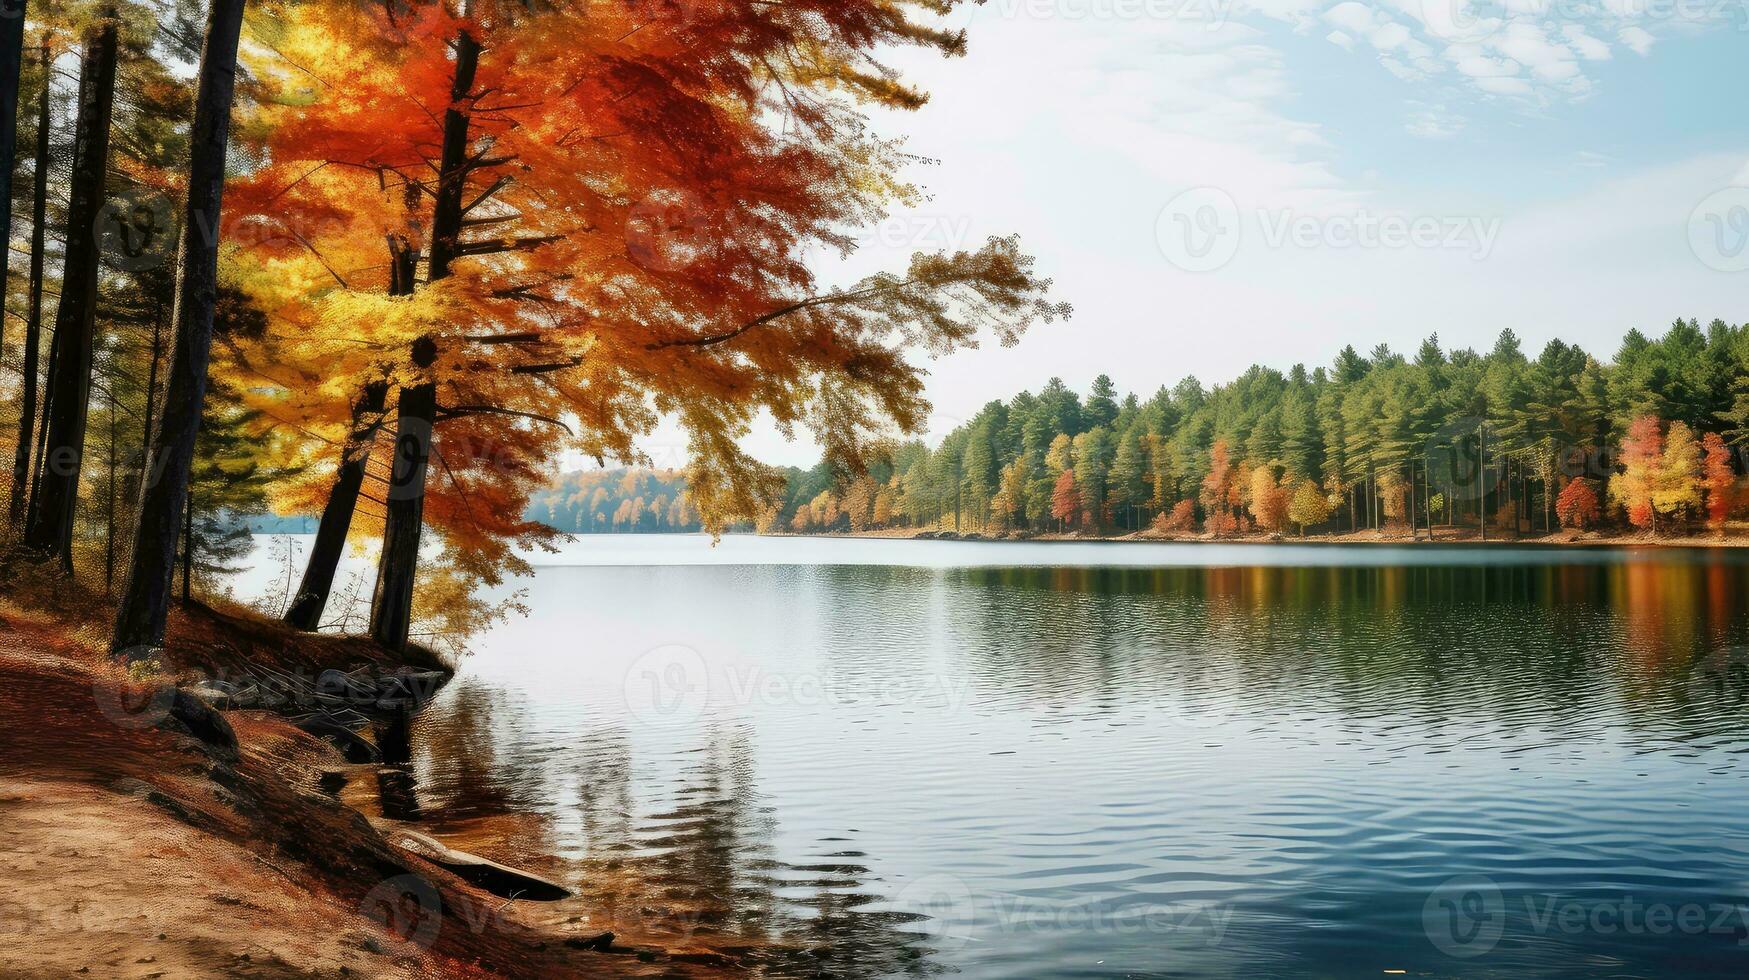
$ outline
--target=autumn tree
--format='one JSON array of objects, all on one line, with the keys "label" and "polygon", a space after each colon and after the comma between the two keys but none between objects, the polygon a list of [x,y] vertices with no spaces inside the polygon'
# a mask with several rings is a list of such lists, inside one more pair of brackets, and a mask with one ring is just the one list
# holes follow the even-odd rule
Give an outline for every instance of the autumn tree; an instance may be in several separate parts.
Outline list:
[{"label": "autumn tree", "polygon": [[1662,427],[1658,419],[1648,415],[1634,420],[1621,442],[1621,459],[1623,470],[1609,481],[1609,499],[1625,511],[1630,522],[1635,527],[1651,530],[1656,528],[1656,510],[1654,504],[1664,452]]},{"label": "autumn tree", "polygon": [[1237,531],[1238,523],[1234,510],[1239,501],[1239,485],[1226,440],[1218,438],[1209,450],[1209,469],[1201,484],[1201,497],[1208,529],[1215,536],[1229,535]]},{"label": "autumn tree", "polygon": [[1279,485],[1271,466],[1264,465],[1254,468],[1251,479],[1251,508],[1258,525],[1264,530],[1272,534],[1279,533],[1287,527],[1290,499],[1289,494]]},{"label": "autumn tree", "polygon": [[1328,497],[1315,481],[1303,478],[1294,485],[1288,506],[1287,518],[1299,526],[1300,534],[1304,538],[1307,528],[1322,524],[1329,519],[1331,509]]},{"label": "autumn tree", "polygon": [[1195,504],[1188,500],[1179,500],[1169,512],[1163,512],[1157,517],[1154,525],[1157,530],[1170,533],[1190,533],[1196,530]]},{"label": "autumn tree", "polygon": [[[867,53],[886,44],[921,45],[956,54],[960,38],[907,19],[909,5],[859,0],[850,3],[714,4],[680,24],[650,24],[634,10],[479,8],[405,44],[348,49],[345,7],[299,8],[300,32],[279,48],[305,74],[314,60],[324,84],[281,120],[246,214],[270,227],[302,212],[321,235],[280,235],[283,267],[341,285],[319,308],[298,309],[309,290],[294,290],[286,312],[343,334],[332,347],[305,333],[296,349],[248,352],[252,368],[291,367],[335,381],[297,408],[332,433],[328,445],[352,444],[350,417],[370,379],[389,374],[405,453],[388,527],[413,528],[430,522],[516,566],[511,542],[538,532],[512,521],[445,524],[433,499],[417,514],[419,490],[460,498],[480,493],[439,464],[427,488],[420,457],[436,459],[456,424],[475,426],[526,449],[529,470],[567,446],[596,458],[642,463],[635,439],[669,414],[691,433],[691,501],[710,527],[764,510],[777,489],[772,471],[743,454],[738,440],[759,412],[812,429],[838,468],[854,472],[876,439],[921,425],[926,405],[905,349],[954,350],[990,333],[1009,344],[1034,320],[1064,315],[1011,238],[958,254],[916,257],[907,269],[839,290],[820,290],[803,259],[815,248],[848,249],[846,231],[914,192],[894,177],[902,157],[853,119],[857,100],[907,108],[922,99],[887,74],[869,75]],[[425,228],[424,286],[397,305],[353,271],[369,264],[332,261],[397,233],[392,206],[404,199],[400,228]],[[403,608],[414,535],[395,529],[389,598]],[[484,469],[474,475],[514,495],[527,488]],[[510,427],[546,427],[538,443],[506,433]],[[445,146],[432,178],[420,148]],[[398,615],[378,614],[379,632],[390,642]],[[459,40],[457,60],[427,36]],[[380,105],[406,104],[386,126]],[[357,324],[371,324],[370,342],[358,345]],[[453,223],[458,186],[465,216]],[[461,130],[468,153],[451,154]],[[448,105],[438,126],[431,105]]]},{"label": "autumn tree", "polygon": [[1082,513],[1083,503],[1075,481],[1073,469],[1063,469],[1056,482],[1052,497],[1051,512],[1052,517],[1065,527],[1075,526]]},{"label": "autumn tree", "polygon": [[1701,506],[1703,469],[1700,443],[1685,422],[1672,422],[1665,437],[1664,451],[1656,469],[1653,485],[1652,504],[1658,513],[1678,522],[1685,520]]},{"label": "autumn tree", "polygon": [[1737,493],[1737,478],[1732,464],[1731,453],[1722,436],[1716,432],[1708,432],[1704,438],[1704,480],[1708,526],[1716,533],[1722,533],[1735,506]]},{"label": "autumn tree", "polygon": [[1584,530],[1595,526],[1602,517],[1598,497],[1590,481],[1584,478],[1574,478],[1569,481],[1560,494],[1556,504],[1557,518],[1562,526]]},{"label": "autumn tree", "polygon": [[878,494],[878,487],[872,477],[865,474],[854,479],[846,489],[841,502],[841,509],[848,519],[852,531],[858,533],[866,532],[874,526],[876,498]]}]

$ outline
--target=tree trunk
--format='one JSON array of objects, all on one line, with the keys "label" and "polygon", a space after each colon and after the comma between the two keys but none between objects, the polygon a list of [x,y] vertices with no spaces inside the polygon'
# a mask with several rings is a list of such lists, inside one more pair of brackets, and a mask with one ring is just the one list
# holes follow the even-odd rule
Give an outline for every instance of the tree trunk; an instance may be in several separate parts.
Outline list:
[{"label": "tree trunk", "polygon": [[[392,649],[405,647],[411,628],[412,593],[417,570],[425,487],[436,408],[436,384],[430,380],[403,388],[398,399],[396,452],[371,619],[371,634],[377,642]],[[457,33],[451,106],[445,113],[438,188],[434,208],[427,280],[432,283],[448,277],[459,249],[464,213],[464,195],[469,167],[468,154],[470,117],[460,106],[472,96],[481,49],[476,39],[465,29]],[[423,337],[412,346],[412,365],[423,371],[435,364],[437,353],[435,338]]]},{"label": "tree trunk", "polygon": [[1434,482],[1427,461],[1424,456],[1423,463],[1423,476],[1424,480],[1423,501],[1426,513],[1426,519],[1429,535],[1428,539],[1430,543],[1435,540],[1434,523],[1434,513],[1431,501],[1434,491]]},{"label": "tree trunk", "polygon": [[[0,295],[4,294],[9,269],[13,188],[13,177],[15,172],[18,95],[20,88],[23,48],[23,31],[26,8],[25,0],[0,0],[0,94],[0,149]],[[4,317],[0,317],[0,352],[4,351]]]},{"label": "tree trunk", "polygon": [[1480,481],[1480,492],[1478,498],[1478,510],[1480,518],[1480,538],[1484,543],[1487,539],[1486,517],[1488,489],[1487,479],[1485,426],[1478,428],[1478,477]]},{"label": "tree trunk", "polygon": [[[181,560],[182,576],[181,603],[186,606],[190,602],[192,570],[194,553],[194,539],[192,529],[194,506],[194,496],[190,492],[186,497],[181,519],[182,544],[178,554]],[[173,585],[174,579],[174,565],[172,565],[172,576],[166,586]]]},{"label": "tree trunk", "polygon": [[148,375],[142,424],[142,470],[150,463],[153,443],[153,428],[155,420],[158,379],[163,351],[162,344],[163,311],[161,302],[154,318]]},{"label": "tree trunk", "polygon": [[[402,388],[398,401],[395,452],[371,623],[372,639],[391,650],[405,647],[411,630],[411,612],[421,533],[426,476],[431,449],[431,435],[436,406],[435,383],[427,382]],[[428,370],[435,361],[437,350],[434,340],[423,338],[414,345],[412,361],[415,367]]]},{"label": "tree trunk", "polygon": [[63,279],[56,320],[55,353],[50,368],[44,458],[38,491],[30,502],[25,545],[47,558],[58,558],[66,575],[72,573],[71,545],[89,405],[95,325],[94,319],[100,255],[95,226],[104,201],[118,50],[118,33],[115,7],[105,7],[94,33],[86,40],[82,58],[73,165],[69,199]]},{"label": "tree trunk", "polygon": [[217,292],[217,257],[227,143],[234,93],[237,57],[245,0],[211,0],[199,74],[192,131],[189,188],[179,251],[179,267],[172,317],[175,333],[163,409],[152,445],[135,528],[134,546],[111,643],[112,651],[160,644],[165,629],[175,558],[175,521],[179,513],[189,509],[189,481],[205,395]]},{"label": "tree trunk", "polygon": [[45,271],[47,176],[49,165],[50,107],[48,78],[50,74],[51,52],[46,43],[41,52],[44,81],[38,107],[35,168],[33,176],[33,221],[28,289],[27,325],[23,349],[21,403],[8,513],[8,529],[22,526],[32,478],[31,460],[37,412],[38,367]]},{"label": "tree trunk", "polygon": [[[311,552],[295,598],[283,619],[294,628],[308,632],[317,630],[329,598],[367,472],[369,459],[386,404],[388,388],[386,380],[369,383],[353,408],[351,430],[332,488],[323,511]],[[392,297],[412,295],[418,255],[402,237],[389,238],[391,258],[389,293]]]},{"label": "tree trunk", "polygon": [[117,410],[112,379],[108,389],[109,427],[109,439],[107,459],[107,501],[105,531],[105,597],[109,596],[113,591],[115,567],[115,529],[117,505],[117,444],[118,437]]},{"label": "tree trunk", "polygon": [[[29,500],[33,502],[37,500],[41,492],[44,470],[47,433],[48,423],[54,400],[53,387],[45,385],[43,393],[43,404],[37,428],[34,469],[30,491]],[[57,358],[60,337],[52,336],[48,353],[48,362],[51,367]]]}]

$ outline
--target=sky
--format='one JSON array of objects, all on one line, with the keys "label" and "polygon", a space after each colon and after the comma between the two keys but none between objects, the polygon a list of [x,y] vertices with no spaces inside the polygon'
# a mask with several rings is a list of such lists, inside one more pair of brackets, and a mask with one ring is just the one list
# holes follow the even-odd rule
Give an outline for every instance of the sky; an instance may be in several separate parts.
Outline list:
[{"label": "sky", "polygon": [[[1036,326],[1016,348],[985,347],[927,361],[932,443],[986,404],[1059,377],[1082,393],[1101,372],[1141,396],[1193,374],[1207,386],[1231,380],[1252,364],[1323,366],[1343,344],[1411,352],[1431,332],[1448,347],[1488,347],[1504,326],[1516,330],[1532,354],[1557,335],[1607,360],[1630,327],[1656,335],[1678,318],[1749,319],[1749,0],[991,0],[951,15],[970,34],[968,56],[951,60],[907,51],[891,60],[933,97],[920,112],[877,116],[876,125],[928,160],[911,174],[931,196],[873,231],[852,259],[822,259],[822,279],[845,284],[879,268],[901,268],[912,251],[978,247],[988,236],[1015,233],[1076,311],[1071,321]],[[817,448],[763,427],[745,442],[766,462],[806,466],[818,461]],[[658,465],[679,462],[681,437],[667,426],[647,442]]]}]

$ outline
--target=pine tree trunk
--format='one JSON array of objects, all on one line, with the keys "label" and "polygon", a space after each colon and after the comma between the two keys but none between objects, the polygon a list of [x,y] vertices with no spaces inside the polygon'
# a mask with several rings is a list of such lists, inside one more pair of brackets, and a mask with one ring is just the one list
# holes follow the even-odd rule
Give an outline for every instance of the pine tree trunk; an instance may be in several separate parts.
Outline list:
[{"label": "pine tree trunk", "polygon": [[336,474],[335,482],[323,510],[314,543],[294,600],[284,620],[296,629],[308,632],[318,628],[331,592],[365,478],[372,447],[386,402],[387,382],[373,382],[354,406],[353,430]]},{"label": "pine tree trunk", "polygon": [[160,367],[163,352],[162,343],[163,312],[161,302],[154,318],[148,377],[142,423],[142,470],[150,462],[153,443],[153,430],[157,406],[156,402]]},{"label": "pine tree trunk", "polygon": [[[306,633],[318,629],[329,598],[367,472],[369,459],[385,408],[388,389],[386,380],[369,383],[353,407],[351,432],[318,526],[318,530],[296,595],[284,618],[287,624]],[[404,296],[413,294],[417,255],[402,238],[390,238],[391,264],[389,295]]]},{"label": "pine tree trunk", "polygon": [[[192,570],[194,553],[194,540],[192,526],[195,501],[193,494],[189,493],[186,497],[182,517],[182,541],[179,553],[182,569],[181,603],[186,606],[190,602]],[[174,581],[173,575],[168,585],[173,585]]]},{"label": "pine tree trunk", "polygon": [[[398,402],[396,445],[371,622],[371,637],[387,649],[404,649],[410,633],[412,604],[422,526],[425,483],[431,449],[431,435],[436,406],[436,386],[429,382],[402,388]],[[436,343],[424,337],[415,344],[412,361],[416,368],[427,369],[436,361]]]},{"label": "pine tree trunk", "polygon": [[190,175],[172,320],[175,330],[163,409],[152,445],[135,527],[134,546],[111,643],[112,651],[160,644],[168,613],[175,557],[175,521],[180,512],[191,511],[189,482],[204,401],[218,287],[217,255],[228,137],[245,0],[211,0],[199,74],[191,142]]},{"label": "pine tree trunk", "polygon": [[1485,427],[1478,429],[1478,477],[1480,481],[1480,492],[1478,498],[1478,508],[1480,519],[1480,538],[1484,543],[1487,539],[1486,516],[1488,491],[1486,457],[1486,444]]},{"label": "pine tree trunk", "polygon": [[118,437],[117,414],[113,380],[108,390],[109,424],[109,440],[107,460],[107,500],[105,534],[105,597],[112,593],[114,584],[117,499],[117,441]]},{"label": "pine tree trunk", "polygon": [[[25,0],[0,0],[0,94],[0,149],[0,295],[4,294],[9,269],[13,189],[16,155],[18,93],[20,89],[23,49],[23,31],[26,8]],[[4,317],[0,317],[0,352],[4,351]]]},{"label": "pine tree trunk", "polygon": [[[32,508],[40,494],[44,475],[47,433],[48,423],[54,400],[54,392],[52,387],[45,384],[43,392],[43,404],[39,417],[35,442],[35,461],[29,498]],[[58,356],[60,338],[52,335],[48,355],[48,364],[52,366]],[[25,526],[28,527],[28,515]]]},{"label": "pine tree trunk", "polygon": [[33,473],[31,463],[37,414],[38,368],[45,272],[46,204],[50,145],[50,87],[47,83],[51,61],[50,48],[45,44],[40,52],[45,84],[39,97],[35,165],[33,177],[33,221],[27,301],[28,306],[22,365],[21,405],[8,511],[8,530],[21,528]]},{"label": "pine tree trunk", "polygon": [[1423,497],[1427,526],[1429,534],[1428,539],[1430,543],[1435,540],[1434,523],[1434,514],[1431,501],[1434,491],[1434,482],[1428,464],[1424,456],[1422,469],[1424,482]]},{"label": "pine tree trunk", "polygon": [[95,32],[86,40],[82,56],[74,155],[67,222],[64,269],[49,378],[44,460],[37,490],[30,503],[25,545],[47,558],[58,558],[66,575],[72,575],[72,537],[89,405],[94,340],[96,297],[100,257],[95,225],[104,202],[118,47],[116,12],[114,6],[105,8]]},{"label": "pine tree trunk", "polygon": [[[425,487],[436,408],[436,385],[430,381],[403,388],[398,399],[396,452],[371,619],[371,634],[377,642],[392,649],[404,648],[411,629],[412,593],[417,570]],[[459,250],[464,214],[464,194],[468,172],[469,116],[458,107],[472,96],[481,49],[476,39],[465,29],[457,33],[451,106],[445,113],[438,188],[434,208],[427,282],[436,282],[448,277]],[[416,368],[429,369],[437,360],[436,340],[426,336],[413,344],[412,361]]]}]

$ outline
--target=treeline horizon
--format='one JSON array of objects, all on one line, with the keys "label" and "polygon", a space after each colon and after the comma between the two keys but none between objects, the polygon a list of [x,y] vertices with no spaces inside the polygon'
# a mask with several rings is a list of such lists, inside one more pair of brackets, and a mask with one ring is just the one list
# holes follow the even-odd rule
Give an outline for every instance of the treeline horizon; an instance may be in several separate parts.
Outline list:
[{"label": "treeline horizon", "polygon": [[[750,525],[761,531],[802,533],[927,528],[983,533],[1125,533],[1149,529],[1172,534],[1308,533],[1453,527],[1513,534],[1612,527],[1661,533],[1724,527],[1742,504],[1743,447],[1749,439],[1749,326],[1678,320],[1659,338],[1631,329],[1608,362],[1557,338],[1530,357],[1512,329],[1503,330],[1490,351],[1444,350],[1435,334],[1407,356],[1381,344],[1365,355],[1345,345],[1326,367],[1252,368],[1230,383],[1207,388],[1193,376],[1149,396],[1121,395],[1103,374],[1084,398],[1053,377],[1041,390],[990,403],[932,448],[917,439],[896,445],[856,475],[826,462],[810,469],[786,468],[784,497]],[[616,523],[597,507],[593,525],[553,525],[564,531],[613,531]],[[683,488],[672,476],[663,486],[669,501]]]}]

